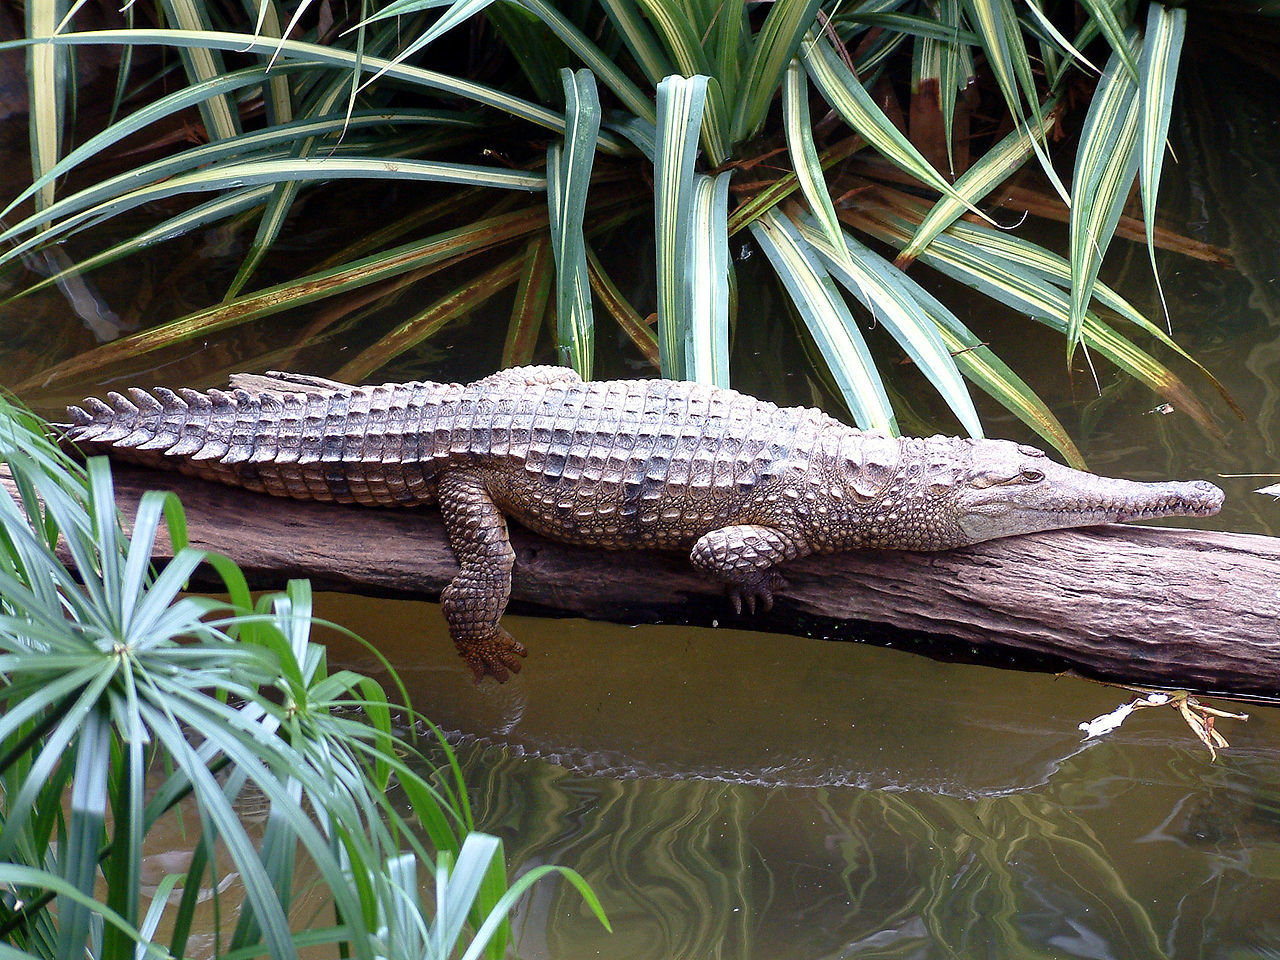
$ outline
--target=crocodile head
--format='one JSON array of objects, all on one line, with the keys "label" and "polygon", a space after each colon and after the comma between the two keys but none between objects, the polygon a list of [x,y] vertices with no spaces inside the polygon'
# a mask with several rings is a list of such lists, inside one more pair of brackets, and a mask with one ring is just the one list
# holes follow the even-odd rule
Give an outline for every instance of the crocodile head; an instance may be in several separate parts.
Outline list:
[{"label": "crocodile head", "polygon": [[1059,464],[1034,447],[1001,440],[962,441],[972,449],[967,468],[954,475],[954,489],[951,498],[961,543],[973,543],[1007,536],[1061,528],[1174,516],[1206,516],[1218,513],[1224,498],[1222,490],[1207,481],[1171,482],[1138,482],[1099,476]]},{"label": "crocodile head", "polygon": [[1206,481],[1145,483],[1099,476],[1060,465],[1035,448],[1008,441],[941,437],[893,439],[884,435],[850,432],[844,433],[834,474],[838,481],[829,488],[829,512],[821,518],[816,534],[830,550],[863,547],[917,550],[944,550],[992,539],[1054,529],[1173,516],[1205,516],[1217,513],[1223,501],[1223,491]]}]

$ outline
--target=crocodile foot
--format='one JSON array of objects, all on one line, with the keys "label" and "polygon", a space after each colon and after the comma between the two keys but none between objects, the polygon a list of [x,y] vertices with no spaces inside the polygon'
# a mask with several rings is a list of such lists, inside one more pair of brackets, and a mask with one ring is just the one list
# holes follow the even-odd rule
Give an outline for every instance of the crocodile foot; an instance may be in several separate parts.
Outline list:
[{"label": "crocodile foot", "polygon": [[505,682],[512,674],[519,673],[522,667],[521,658],[527,657],[527,650],[524,645],[510,636],[500,625],[491,636],[484,638],[474,638],[455,641],[459,653],[472,670],[475,682],[479,683],[485,676],[490,676],[499,682]]},{"label": "crocodile foot", "polygon": [[770,570],[753,577],[743,577],[727,585],[726,592],[737,616],[742,614],[744,606],[749,614],[755,615],[758,600],[764,613],[772,609],[775,591],[783,590],[788,587],[787,581],[777,572]]}]

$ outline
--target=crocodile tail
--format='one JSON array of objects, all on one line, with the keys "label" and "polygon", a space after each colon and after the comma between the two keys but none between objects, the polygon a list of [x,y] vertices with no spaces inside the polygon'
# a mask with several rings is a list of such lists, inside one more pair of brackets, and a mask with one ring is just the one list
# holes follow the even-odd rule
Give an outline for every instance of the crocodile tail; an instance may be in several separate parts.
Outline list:
[{"label": "crocodile tail", "polygon": [[[90,453],[108,452],[121,458],[169,467],[179,460],[195,465],[212,462],[224,465],[276,463],[304,465],[321,462],[404,462],[417,460],[424,408],[438,408],[442,400],[462,390],[457,384],[414,383],[356,387],[318,378],[273,375],[239,375],[233,379],[233,389],[208,391],[129,388],[127,395],[113,392],[68,408],[70,424],[64,436]],[[221,476],[223,471],[198,471]]]}]

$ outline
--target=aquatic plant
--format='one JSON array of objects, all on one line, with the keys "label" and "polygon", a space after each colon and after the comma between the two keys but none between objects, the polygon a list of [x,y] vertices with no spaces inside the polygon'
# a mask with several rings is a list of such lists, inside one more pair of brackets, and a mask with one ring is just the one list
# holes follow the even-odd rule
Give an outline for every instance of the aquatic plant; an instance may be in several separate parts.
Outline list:
[{"label": "aquatic plant", "polygon": [[[476,832],[460,770],[443,741],[433,751],[445,759],[433,774],[416,746],[397,731],[419,719],[390,702],[381,683],[350,670],[329,671],[324,648],[310,639],[311,595],[305,580],[253,600],[238,566],[187,546],[182,508],[173,495],[153,492],[142,498],[128,534],[123,531],[106,460],[93,459],[82,469],[43,437],[36,422],[0,399],[0,461],[8,465],[18,496],[0,486],[0,940],[6,956],[121,958],[190,956],[196,933],[212,938],[211,954],[294,958],[302,948],[329,943],[355,958],[502,957],[511,941],[506,915],[528,887],[551,872],[568,879],[603,923],[599,902],[576,873],[543,865],[509,883],[500,839]],[[230,599],[224,601],[181,593],[201,563],[216,569]],[[176,552],[166,564],[154,559],[163,521]],[[180,828],[186,857],[155,846]],[[212,933],[196,929],[205,900],[212,902]],[[242,816],[249,799],[265,810],[256,819]],[[172,865],[164,877],[152,875],[158,862]],[[54,552],[60,541],[69,564]]]},{"label": "aquatic plant", "polygon": [[[516,289],[502,364],[531,361],[543,326],[553,327],[557,355],[587,377],[593,370],[600,307],[616,321],[639,355],[666,375],[728,384],[731,339],[739,316],[731,245],[751,237],[856,423],[896,432],[895,412],[862,330],[868,319],[883,326],[971,435],[982,429],[965,380],[999,401],[1077,464],[1082,460],[1069,435],[1028,384],[919,280],[917,261],[1062,334],[1068,366],[1102,357],[1214,430],[1207,408],[1178,375],[1140,344],[1153,341],[1194,364],[1166,332],[1097,278],[1112,236],[1144,240],[1154,269],[1157,243],[1210,256],[1194,244],[1156,229],[1156,199],[1187,10],[1158,3],[983,0],[777,0],[767,3],[690,0],[392,0],[345,24],[316,0],[249,3],[243,16],[200,0],[165,2],[156,25],[76,32],[77,6],[45,0],[27,4],[27,49],[34,180],[0,215],[9,218],[27,201],[35,211],[0,231],[2,264],[147,203],[188,196],[193,204],[147,230],[71,265],[32,290],[229,217],[257,230],[223,302],[72,357],[39,374],[44,383],[378,283],[385,298],[447,267],[451,289],[386,330],[332,375],[363,379],[503,292]],[[359,239],[303,276],[256,290],[251,286],[304,186],[354,177],[460,184],[464,188]],[[137,94],[143,104],[70,150],[64,148],[71,52],[102,43],[124,48],[116,108],[131,88],[130,51],[155,44],[179,54],[186,85],[163,96]],[[200,112],[199,143],[63,194],[57,182],[137,134],[193,108]],[[656,266],[652,289],[630,302],[596,247],[608,230],[651,222]],[[1063,258],[1005,228],[1010,209],[1067,221],[1070,256]],[[368,294],[306,329],[308,337],[331,333],[339,319],[363,320]],[[465,24],[478,33],[479,65],[439,38]],[[1053,143],[1067,128],[1080,130],[1068,185]],[[1047,186],[1001,194],[1026,167]],[[1122,215],[1137,174],[1143,224]],[[1083,118],[1067,104],[1087,99]],[[493,191],[514,191],[495,206]]]}]

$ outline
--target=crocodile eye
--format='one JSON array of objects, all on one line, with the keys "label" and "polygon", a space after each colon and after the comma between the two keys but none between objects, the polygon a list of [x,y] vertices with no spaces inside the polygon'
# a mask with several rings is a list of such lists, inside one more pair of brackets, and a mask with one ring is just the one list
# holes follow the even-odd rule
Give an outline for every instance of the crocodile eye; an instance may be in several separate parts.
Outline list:
[{"label": "crocodile eye", "polygon": [[1036,483],[1044,480],[1044,473],[1040,470],[1029,468],[1023,468],[1021,472],[1021,478],[1023,482],[1030,483]]},{"label": "crocodile eye", "polygon": [[1018,452],[1026,456],[1033,457],[1045,457],[1046,455],[1043,450],[1024,444],[1019,444],[1017,447]]}]

